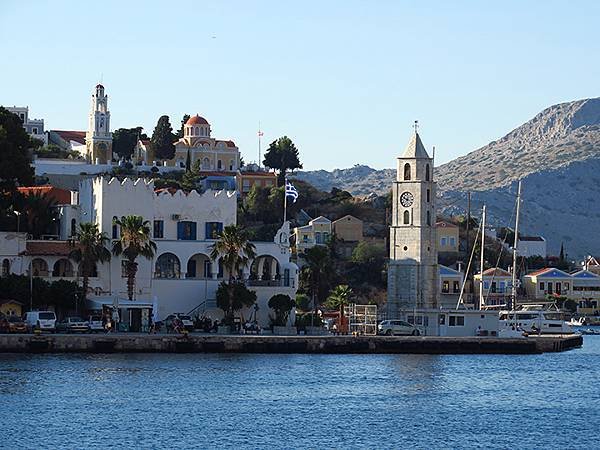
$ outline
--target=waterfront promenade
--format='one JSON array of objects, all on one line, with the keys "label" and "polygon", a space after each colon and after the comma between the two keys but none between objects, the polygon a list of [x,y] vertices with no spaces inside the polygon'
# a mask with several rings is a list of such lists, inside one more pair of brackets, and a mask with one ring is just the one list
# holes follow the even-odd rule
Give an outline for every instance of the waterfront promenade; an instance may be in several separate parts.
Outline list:
[{"label": "waterfront promenade", "polygon": [[38,335],[24,334],[0,335],[0,352],[37,353],[133,353],[137,352],[164,353],[276,353],[355,354],[527,354],[565,351],[582,345],[584,338],[580,335],[559,335],[532,337],[526,339],[479,337],[441,337],[423,336],[417,337],[357,336],[284,336],[262,335],[158,334],[114,333],[110,334],[48,334]]}]

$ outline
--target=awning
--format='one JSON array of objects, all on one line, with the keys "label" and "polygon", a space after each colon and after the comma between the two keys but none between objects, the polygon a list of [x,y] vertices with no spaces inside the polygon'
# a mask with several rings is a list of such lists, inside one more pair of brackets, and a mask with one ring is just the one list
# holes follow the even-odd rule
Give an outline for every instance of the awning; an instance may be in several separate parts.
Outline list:
[{"label": "awning", "polygon": [[[114,303],[115,297],[95,297],[97,298],[88,299],[86,304],[88,309],[92,309],[99,310],[106,306],[112,307]],[[119,298],[118,303],[119,308],[133,309],[150,308],[153,306],[151,301],[143,300],[137,300],[131,301],[127,299],[123,299]]]}]

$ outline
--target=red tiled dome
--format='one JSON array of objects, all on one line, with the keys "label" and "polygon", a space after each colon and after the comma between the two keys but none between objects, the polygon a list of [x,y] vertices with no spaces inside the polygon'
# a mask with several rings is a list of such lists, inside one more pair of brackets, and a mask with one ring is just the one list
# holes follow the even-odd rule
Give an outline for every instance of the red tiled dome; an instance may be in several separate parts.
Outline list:
[{"label": "red tiled dome", "polygon": [[186,123],[186,125],[207,125],[209,124],[206,119],[203,118],[198,115],[194,115],[196,116],[190,117]]}]

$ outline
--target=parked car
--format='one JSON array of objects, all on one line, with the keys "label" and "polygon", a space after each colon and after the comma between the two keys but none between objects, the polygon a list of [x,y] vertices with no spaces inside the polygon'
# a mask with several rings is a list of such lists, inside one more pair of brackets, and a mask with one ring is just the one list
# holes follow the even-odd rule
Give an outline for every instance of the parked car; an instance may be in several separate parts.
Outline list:
[{"label": "parked car", "polygon": [[417,336],[421,334],[421,333],[418,327],[405,321],[399,320],[383,320],[378,326],[378,333],[390,336],[393,335],[410,335]]},{"label": "parked car", "polygon": [[56,329],[56,314],[52,311],[29,311],[24,315],[24,320],[28,329],[32,331],[36,329],[43,331],[49,331],[54,332]]},{"label": "parked car", "polygon": [[27,324],[23,321],[21,317],[15,315],[11,315],[6,318],[8,326],[8,333],[26,333],[28,330]]},{"label": "parked car", "polygon": [[68,317],[57,323],[56,328],[57,331],[69,333],[72,332],[86,332],[90,330],[89,323],[82,318],[74,316],[76,317]]},{"label": "parked car", "polygon": [[93,332],[97,332],[104,331],[104,326],[102,317],[99,315],[92,315],[88,317],[88,320],[89,330]]},{"label": "parked car", "polygon": [[184,328],[188,331],[192,331],[194,328],[194,323],[191,317],[187,315],[180,313],[169,314],[165,320],[165,324],[168,331],[173,331],[175,327],[174,326],[174,321],[176,318],[181,321]]}]

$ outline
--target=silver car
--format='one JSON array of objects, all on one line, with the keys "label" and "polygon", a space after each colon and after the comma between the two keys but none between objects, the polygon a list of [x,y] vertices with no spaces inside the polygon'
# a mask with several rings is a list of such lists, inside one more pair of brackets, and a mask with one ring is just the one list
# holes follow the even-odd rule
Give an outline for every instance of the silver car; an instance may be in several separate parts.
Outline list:
[{"label": "silver car", "polygon": [[406,335],[419,336],[421,333],[418,327],[405,321],[399,320],[385,320],[378,324],[378,334],[381,334],[389,336],[396,335]]}]

